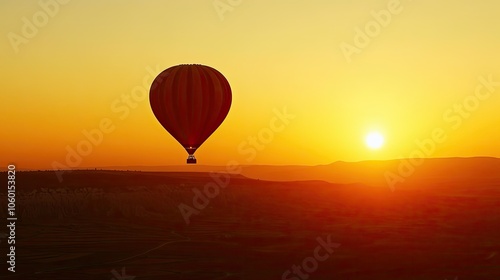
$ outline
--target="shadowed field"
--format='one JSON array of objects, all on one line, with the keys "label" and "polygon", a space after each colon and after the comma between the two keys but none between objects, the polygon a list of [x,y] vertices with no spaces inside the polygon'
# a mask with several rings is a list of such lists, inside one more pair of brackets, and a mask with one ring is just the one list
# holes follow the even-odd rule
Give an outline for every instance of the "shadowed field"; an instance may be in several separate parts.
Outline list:
[{"label": "shadowed field", "polygon": [[[415,188],[405,188],[404,184],[394,192],[387,188],[353,184],[340,185],[318,181],[278,182],[255,180],[233,175],[226,188],[220,188],[219,194],[209,200],[208,205],[190,218],[187,225],[178,207],[182,203],[193,207],[194,188],[201,190],[213,180],[208,173],[190,173],[98,171],[75,171],[65,174],[61,184],[53,172],[20,172],[16,173],[17,207],[16,273],[8,272],[4,261],[1,273],[3,279],[134,279],[187,279],[261,279],[426,279],[500,279],[500,182],[482,182],[464,187],[461,181],[453,179],[440,181],[439,187]],[[302,268],[302,276],[292,273],[283,278],[283,274],[294,265],[303,265],[304,259],[314,257],[314,251],[320,245],[317,238],[341,244],[329,254],[323,247],[321,254],[328,257],[307,271]],[[7,216],[6,194],[3,188],[0,200],[2,217]],[[7,251],[6,241],[2,239],[1,250],[3,257]],[[418,178],[424,182],[429,178]]]}]

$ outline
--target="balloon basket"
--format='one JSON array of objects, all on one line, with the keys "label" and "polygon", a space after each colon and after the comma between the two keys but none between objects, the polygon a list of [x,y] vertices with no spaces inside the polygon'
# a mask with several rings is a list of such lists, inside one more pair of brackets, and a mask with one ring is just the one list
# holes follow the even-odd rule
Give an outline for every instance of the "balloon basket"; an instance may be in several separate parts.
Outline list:
[{"label": "balloon basket", "polygon": [[196,164],[197,162],[195,157],[193,156],[195,155],[189,155],[187,159],[187,164]]}]

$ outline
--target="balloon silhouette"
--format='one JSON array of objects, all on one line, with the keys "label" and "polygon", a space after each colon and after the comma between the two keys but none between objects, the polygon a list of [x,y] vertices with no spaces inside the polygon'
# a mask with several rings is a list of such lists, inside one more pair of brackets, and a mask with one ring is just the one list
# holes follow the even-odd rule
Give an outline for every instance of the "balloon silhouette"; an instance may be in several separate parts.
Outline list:
[{"label": "balloon silhouette", "polygon": [[150,91],[150,102],[153,113],[162,126],[182,145],[189,155],[187,160],[187,164],[196,163],[195,152],[220,125],[228,113],[231,105],[232,97],[230,85],[224,76],[215,69],[208,66],[194,64],[172,66],[159,74],[153,82]]}]

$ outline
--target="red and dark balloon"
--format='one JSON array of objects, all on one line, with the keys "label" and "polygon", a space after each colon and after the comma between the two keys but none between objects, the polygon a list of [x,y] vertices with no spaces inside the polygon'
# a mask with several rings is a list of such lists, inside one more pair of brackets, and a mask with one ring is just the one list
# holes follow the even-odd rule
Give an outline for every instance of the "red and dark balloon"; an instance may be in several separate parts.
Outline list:
[{"label": "red and dark balloon", "polygon": [[194,153],[220,125],[228,114],[231,105],[232,97],[230,85],[224,76],[217,70],[208,66],[194,64],[172,66],[159,74],[153,82],[150,91],[150,102],[153,113],[161,124],[185,149],[189,155],[186,163],[196,163]]}]

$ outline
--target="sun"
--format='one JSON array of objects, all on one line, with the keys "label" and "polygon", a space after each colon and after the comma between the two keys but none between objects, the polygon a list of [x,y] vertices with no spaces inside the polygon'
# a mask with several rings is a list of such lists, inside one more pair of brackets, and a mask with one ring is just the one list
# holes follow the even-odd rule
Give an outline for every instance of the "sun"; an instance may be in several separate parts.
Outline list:
[{"label": "sun", "polygon": [[384,138],[382,134],[378,132],[371,132],[366,136],[365,141],[367,146],[371,149],[378,149],[382,147],[384,143]]}]

